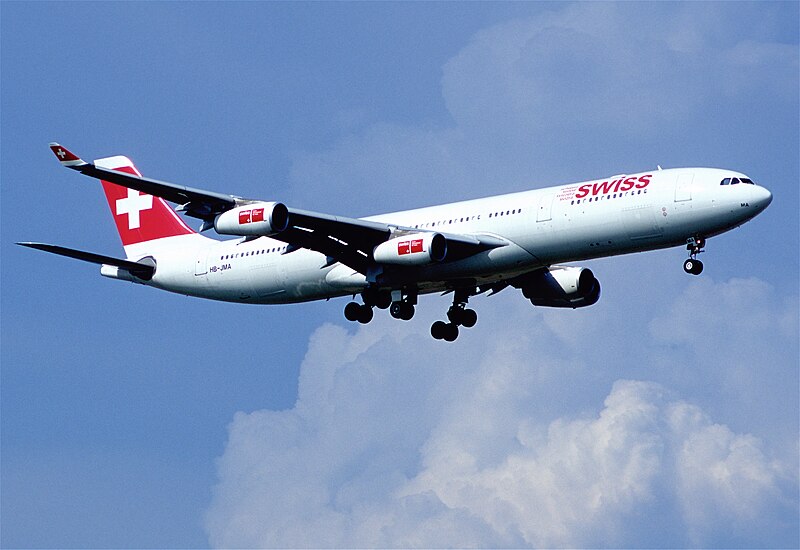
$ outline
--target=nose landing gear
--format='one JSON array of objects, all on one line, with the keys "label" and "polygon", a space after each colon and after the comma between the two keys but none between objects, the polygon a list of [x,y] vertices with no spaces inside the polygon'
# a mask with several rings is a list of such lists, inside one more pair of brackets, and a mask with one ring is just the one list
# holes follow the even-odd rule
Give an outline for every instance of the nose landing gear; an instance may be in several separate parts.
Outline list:
[{"label": "nose landing gear", "polygon": [[458,337],[459,331],[459,325],[469,329],[477,323],[477,314],[474,310],[466,308],[470,293],[467,291],[456,291],[455,294],[453,304],[448,310],[447,315],[449,322],[439,321],[434,322],[431,327],[431,334],[434,339],[452,342]]},{"label": "nose landing gear", "polygon": [[689,258],[684,262],[683,267],[684,271],[689,274],[698,275],[703,272],[703,263],[697,259],[697,254],[704,252],[705,238],[699,237],[692,237],[687,240],[687,249],[689,252]]}]

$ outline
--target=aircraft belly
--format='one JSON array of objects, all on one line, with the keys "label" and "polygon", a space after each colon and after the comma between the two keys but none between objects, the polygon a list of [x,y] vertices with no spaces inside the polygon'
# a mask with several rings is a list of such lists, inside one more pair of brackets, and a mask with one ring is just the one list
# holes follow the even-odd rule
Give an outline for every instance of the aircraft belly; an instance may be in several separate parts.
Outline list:
[{"label": "aircraft belly", "polygon": [[486,251],[464,259],[450,263],[444,263],[421,268],[419,272],[419,279],[423,281],[437,281],[464,278],[478,278],[490,275],[507,272],[512,273],[528,270],[541,265],[539,259],[514,242],[506,246]]},{"label": "aircraft belly", "polygon": [[263,263],[258,264],[251,266],[248,273],[251,285],[254,291],[256,300],[260,301],[265,298],[270,299],[275,298],[285,293],[285,270],[271,257],[265,257]]},{"label": "aircraft belly", "polygon": [[283,271],[285,293],[278,295],[270,296],[269,303],[287,303],[308,301],[350,294],[356,291],[331,284],[326,276],[336,268],[326,265],[326,258],[322,254],[305,250],[298,251],[282,256],[281,267]]}]

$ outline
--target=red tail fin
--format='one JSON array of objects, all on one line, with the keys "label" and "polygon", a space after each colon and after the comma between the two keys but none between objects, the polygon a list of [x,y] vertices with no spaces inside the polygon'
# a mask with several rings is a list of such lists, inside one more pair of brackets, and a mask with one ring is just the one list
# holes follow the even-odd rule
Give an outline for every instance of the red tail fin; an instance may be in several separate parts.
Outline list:
[{"label": "red tail fin", "polygon": [[[123,245],[124,247],[163,238],[195,233],[163,199],[105,181],[101,181]],[[142,177],[130,160],[122,155],[97,160],[93,163],[97,166],[136,175]]]}]

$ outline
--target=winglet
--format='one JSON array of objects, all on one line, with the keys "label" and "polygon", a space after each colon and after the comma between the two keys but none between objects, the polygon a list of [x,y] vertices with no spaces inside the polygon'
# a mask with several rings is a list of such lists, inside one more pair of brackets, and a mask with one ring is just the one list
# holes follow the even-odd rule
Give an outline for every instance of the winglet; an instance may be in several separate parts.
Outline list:
[{"label": "winglet", "polygon": [[51,149],[63,166],[70,167],[76,167],[86,165],[87,163],[64,147],[57,143],[54,142],[49,144]]}]

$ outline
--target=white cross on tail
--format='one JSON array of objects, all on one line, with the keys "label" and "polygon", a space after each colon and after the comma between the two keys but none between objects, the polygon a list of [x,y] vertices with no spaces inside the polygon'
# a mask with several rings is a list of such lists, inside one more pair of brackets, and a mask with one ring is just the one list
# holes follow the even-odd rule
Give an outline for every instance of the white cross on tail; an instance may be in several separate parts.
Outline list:
[{"label": "white cross on tail", "polygon": [[116,200],[116,215],[128,214],[128,229],[138,229],[140,226],[140,211],[151,209],[153,205],[153,197],[150,195],[140,195],[138,190],[128,188],[128,194],[127,198]]}]

